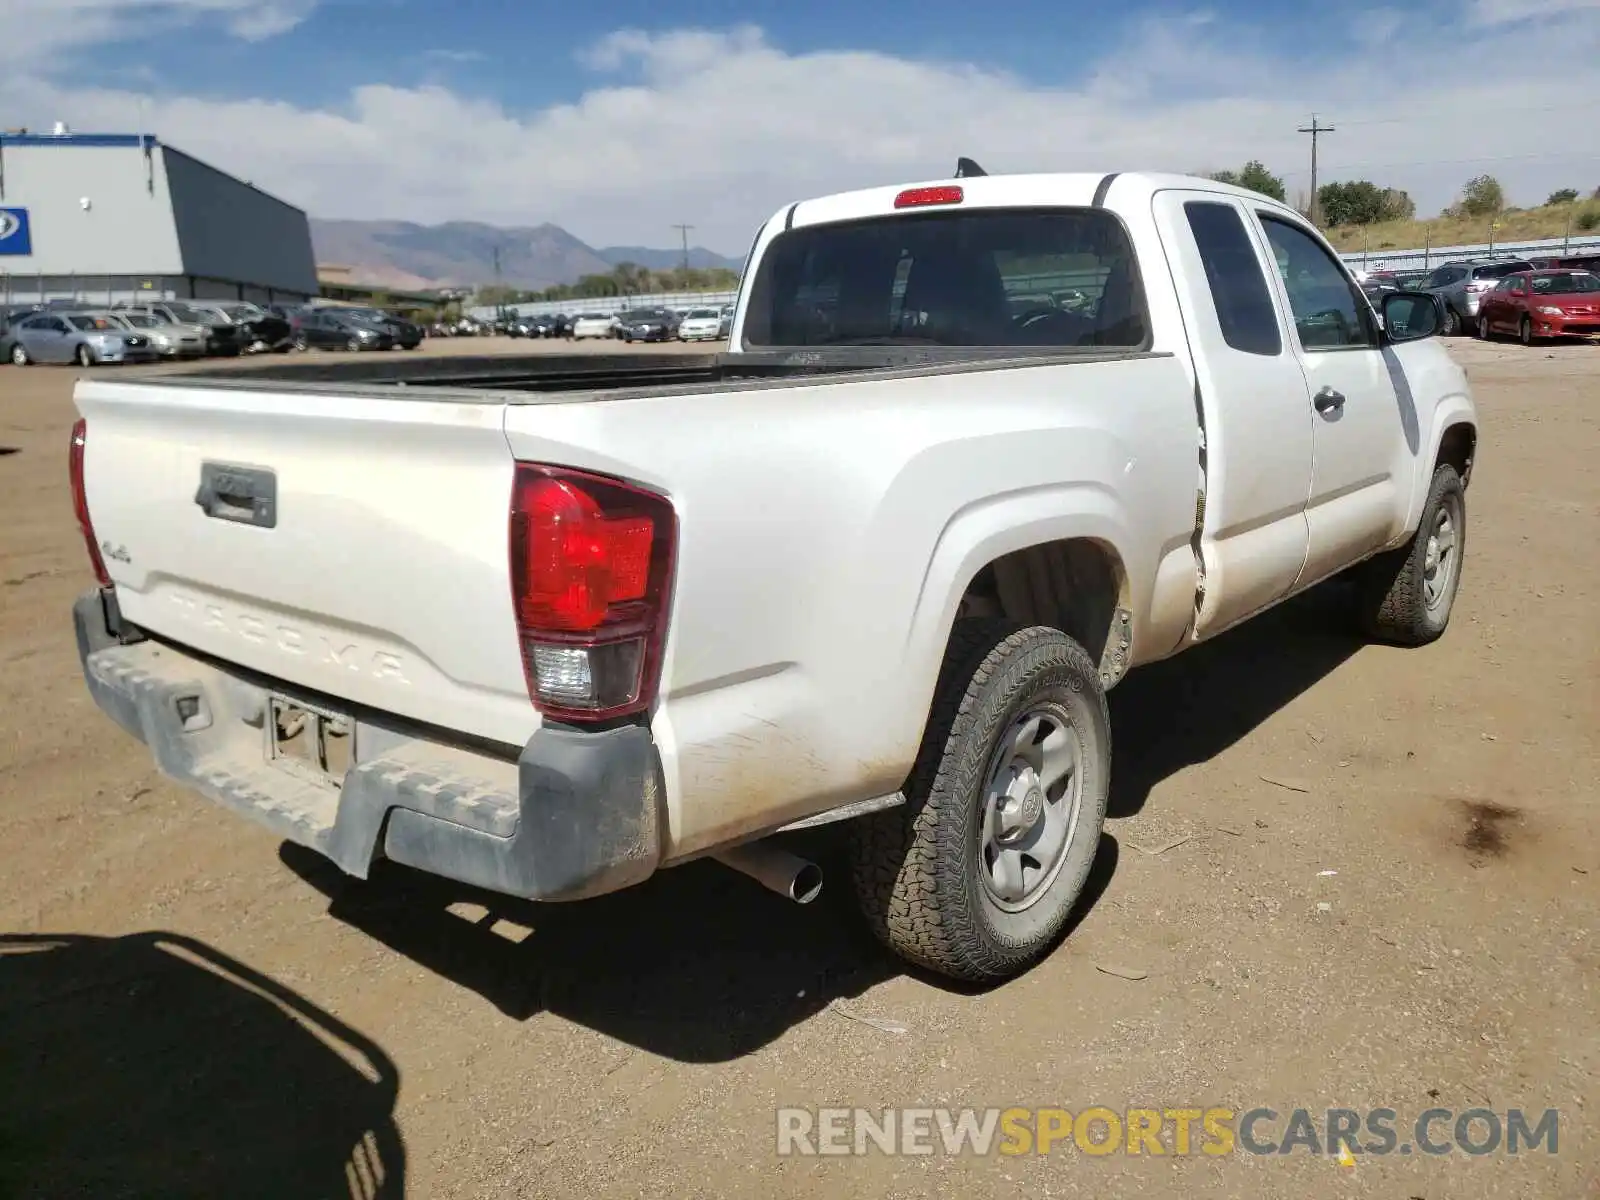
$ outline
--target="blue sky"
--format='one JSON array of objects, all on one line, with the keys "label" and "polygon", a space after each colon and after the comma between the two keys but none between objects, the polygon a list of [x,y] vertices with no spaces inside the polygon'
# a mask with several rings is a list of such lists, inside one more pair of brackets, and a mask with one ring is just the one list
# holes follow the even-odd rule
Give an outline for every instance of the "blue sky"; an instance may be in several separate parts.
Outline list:
[{"label": "blue sky", "polygon": [[[228,36],[222,20],[189,28],[184,35],[90,47],[80,60],[85,70],[139,84],[157,76],[203,93],[230,97],[257,93],[264,84],[275,93],[313,104],[335,102],[356,77],[410,85],[442,82],[463,93],[490,97],[515,108],[537,108],[572,98],[594,82],[594,72],[581,64],[579,50],[622,28],[662,33],[685,27],[715,29],[754,24],[789,51],[872,50],[907,58],[970,62],[1042,84],[1070,83],[1083,67],[1114,47],[1143,16],[1191,12],[1181,5],[1138,3],[1109,7],[1086,0],[1014,0],[1004,21],[986,19],[971,0],[808,0],[801,4],[771,0],[700,0],[681,6],[643,0],[609,0],[605,3],[515,3],[508,0],[468,0],[447,4],[417,0],[322,0],[301,22],[281,35],[252,41]],[[1222,19],[1237,17],[1254,27],[1250,35],[1291,52],[1309,22],[1304,5],[1285,0],[1205,6]]]},{"label": "blue sky", "polygon": [[[1324,144],[1325,179],[1366,177],[1411,191],[1425,212],[1447,204],[1466,178],[1486,170],[1501,176],[1516,203],[1533,204],[1557,186],[1600,186],[1600,123],[1552,110],[1600,95],[1600,0],[1390,0],[1328,8],[1280,0],[1226,0],[1201,4],[943,0],[594,2],[349,0],[0,0],[0,126],[70,120],[77,129],[130,129],[142,121],[159,135],[320,215],[560,223],[590,242],[670,243],[670,223],[688,219],[712,248],[741,254],[755,225],[788,199],[845,188],[941,175],[961,152],[996,170],[1210,169],[1260,157],[1294,188],[1307,186],[1306,139],[1294,131],[1314,110],[1340,130]],[[1512,62],[1539,62],[1542,75],[1566,81],[1558,96],[1503,71]]]}]

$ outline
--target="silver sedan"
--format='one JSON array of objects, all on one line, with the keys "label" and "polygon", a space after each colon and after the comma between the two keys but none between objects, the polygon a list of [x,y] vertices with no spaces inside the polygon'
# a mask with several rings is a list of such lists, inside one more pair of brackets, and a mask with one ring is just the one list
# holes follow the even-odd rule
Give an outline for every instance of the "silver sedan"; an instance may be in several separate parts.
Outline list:
[{"label": "silver sedan", "polygon": [[4,336],[10,361],[19,367],[33,363],[76,363],[81,366],[150,361],[157,356],[148,336],[121,328],[102,315],[46,311],[34,314],[12,324]]}]

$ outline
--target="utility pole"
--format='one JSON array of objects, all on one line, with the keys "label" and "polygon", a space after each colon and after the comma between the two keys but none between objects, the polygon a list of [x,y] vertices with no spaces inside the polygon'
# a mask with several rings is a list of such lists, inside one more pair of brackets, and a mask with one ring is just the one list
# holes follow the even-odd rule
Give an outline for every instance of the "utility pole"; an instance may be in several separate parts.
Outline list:
[{"label": "utility pole", "polygon": [[687,224],[677,224],[672,227],[679,230],[682,238],[682,268],[686,274],[690,266],[689,257],[689,251],[688,234],[695,226]]},{"label": "utility pole", "polygon": [[1311,193],[1309,217],[1314,226],[1317,224],[1318,211],[1318,140],[1320,135],[1336,131],[1334,127],[1320,125],[1314,112],[1311,126],[1301,127],[1298,132],[1311,135],[1311,178],[1310,183]]}]

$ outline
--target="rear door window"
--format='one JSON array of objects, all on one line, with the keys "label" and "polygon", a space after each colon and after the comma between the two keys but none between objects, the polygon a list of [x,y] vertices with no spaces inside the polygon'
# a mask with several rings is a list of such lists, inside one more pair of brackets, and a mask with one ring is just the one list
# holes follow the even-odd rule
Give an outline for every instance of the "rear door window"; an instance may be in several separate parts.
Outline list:
[{"label": "rear door window", "polygon": [[1274,356],[1283,351],[1276,309],[1258,258],[1238,210],[1230,204],[1205,201],[1185,202],[1185,213],[1201,259],[1225,342],[1232,348],[1251,354]]},{"label": "rear door window", "polygon": [[744,320],[744,344],[749,347],[896,344],[958,346],[1116,347],[1141,348],[1147,344],[1148,321],[1134,253],[1122,225],[1111,213],[1097,209],[1062,208],[1043,210],[949,210],[800,227],[772,240],[757,267]]}]

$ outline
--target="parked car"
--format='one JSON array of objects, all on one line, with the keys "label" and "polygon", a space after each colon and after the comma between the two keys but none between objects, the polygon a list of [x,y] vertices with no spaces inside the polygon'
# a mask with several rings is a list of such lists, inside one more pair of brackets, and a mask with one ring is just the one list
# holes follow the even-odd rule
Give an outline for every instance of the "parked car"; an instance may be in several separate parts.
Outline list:
[{"label": "parked car", "polygon": [[612,336],[616,323],[616,317],[612,314],[581,314],[574,319],[570,337],[574,340],[583,340],[591,338],[608,338]]},{"label": "parked car", "polygon": [[1370,276],[1359,285],[1375,311],[1381,310],[1383,298],[1388,294],[1401,290],[1392,278],[1386,278],[1375,274]]},{"label": "parked car", "polygon": [[36,363],[75,363],[80,366],[142,362],[153,360],[156,355],[148,337],[122,328],[105,316],[67,310],[44,310],[22,318],[11,325],[3,336],[5,354],[16,367]]},{"label": "parked car", "polygon": [[401,349],[410,350],[417,348],[423,339],[423,331],[421,326],[381,309],[366,307],[325,306],[322,311],[334,311],[348,320],[382,329],[389,333],[395,345]]},{"label": "parked car", "polygon": [[678,319],[675,313],[663,308],[649,308],[628,311],[620,315],[616,334],[625,342],[661,342],[671,340],[677,335]]},{"label": "parked car", "polygon": [[1523,259],[1508,259],[1494,262],[1464,261],[1446,263],[1435,269],[1422,284],[1422,288],[1438,296],[1444,306],[1444,335],[1452,336],[1475,329],[1481,297],[1507,275],[1532,269],[1532,264]]},{"label": "parked car", "polygon": [[164,321],[149,313],[124,310],[114,310],[106,315],[114,323],[125,329],[148,337],[157,356],[165,358],[200,358],[206,353],[206,333],[204,327],[196,325],[181,325]]},{"label": "parked car", "polygon": [[[204,374],[79,385],[70,484],[97,584],[73,608],[88,693],[171,777],[363,877],[379,857],[528,900],[574,900],[633,886],[663,867],[710,857],[798,901],[816,896],[821,872],[767,834],[843,820],[858,900],[877,937],[912,962],[963,980],[1001,980],[1039,960],[1064,931],[1099,855],[1113,766],[1106,693],[1132,669],[1179,653],[1335,575],[1368,636],[1415,647],[1445,634],[1460,581],[1478,426],[1467,375],[1436,339],[1441,309],[1431,294],[1387,294],[1381,326],[1330,245],[1293,207],[1203,178],[1129,174],[964,178],[785,205],[756,238],[729,354],[677,364],[595,354],[593,387],[531,362],[478,390],[482,371],[429,357],[328,383],[296,366],[267,368],[265,389],[219,388]],[[1093,279],[1082,311],[1008,312],[1007,290],[1058,263]],[[450,405],[420,403],[415,385],[456,389]]]},{"label": "parked car", "polygon": [[1587,271],[1562,269],[1525,272],[1507,276],[1481,298],[1476,328],[1479,338],[1489,339],[1498,334],[1516,334],[1525,346],[1540,338],[1600,334],[1600,275]]},{"label": "parked car", "polygon": [[718,309],[711,308],[690,310],[678,325],[677,336],[682,341],[714,340],[721,336],[722,316]]},{"label": "parked car", "polygon": [[557,313],[552,317],[553,327],[550,337],[571,338],[573,326],[575,318],[565,313]]},{"label": "parked car", "polygon": [[311,349],[359,351],[392,349],[396,343],[393,333],[385,327],[365,323],[348,316],[338,308],[324,307],[301,314],[296,323],[293,345],[296,349],[303,351]]},{"label": "parked car", "polygon": [[250,302],[207,302],[195,301],[192,306],[201,311],[217,313],[238,330],[238,340],[242,353],[286,352],[292,345],[292,329],[289,321]]},{"label": "parked car", "polygon": [[121,302],[113,307],[113,311],[148,313],[169,324],[197,326],[205,330],[206,354],[216,356],[238,356],[243,350],[241,339],[243,329],[222,313],[208,306],[181,301]]},{"label": "parked car", "polygon": [[534,315],[520,316],[512,320],[508,327],[508,334],[513,337],[544,338],[556,336],[557,324],[555,318],[549,315]]}]

